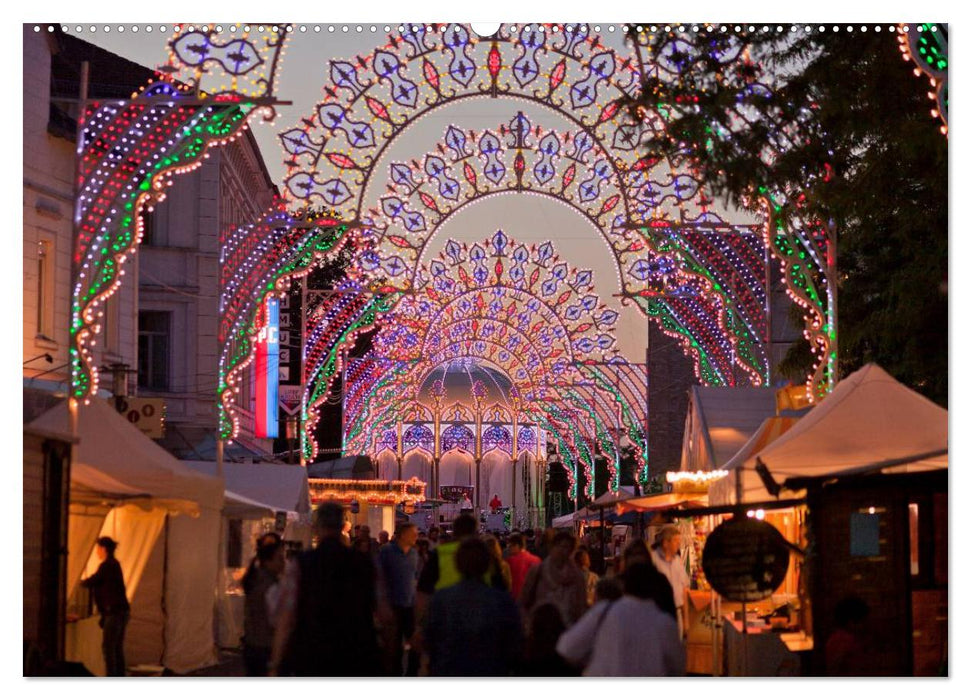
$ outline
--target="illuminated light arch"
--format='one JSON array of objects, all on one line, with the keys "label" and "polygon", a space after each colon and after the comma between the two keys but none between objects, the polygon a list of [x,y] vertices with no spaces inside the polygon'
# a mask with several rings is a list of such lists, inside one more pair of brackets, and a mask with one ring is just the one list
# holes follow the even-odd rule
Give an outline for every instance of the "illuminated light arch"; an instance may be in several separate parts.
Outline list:
[{"label": "illuminated light arch", "polygon": [[[385,365],[371,359],[356,377],[365,378],[372,387],[365,399],[355,386],[348,387],[352,397],[345,445],[371,452],[373,445],[360,442],[380,435],[383,428],[399,420],[403,408],[419,400],[420,389],[443,363],[460,357],[475,358],[498,368],[513,382],[521,412],[535,422],[546,412],[561,416],[557,405],[571,403],[570,415],[586,412],[583,425],[597,425],[604,436],[607,424],[620,433],[621,425],[638,449],[646,454],[644,399],[626,406],[627,396],[604,383],[611,369],[630,366],[614,349],[613,327],[618,313],[604,306],[593,292],[593,274],[573,268],[560,261],[549,242],[526,248],[498,231],[488,242],[467,245],[449,241],[438,258],[423,266],[416,278],[420,284],[399,302],[374,340],[374,356],[388,359]],[[593,465],[592,436],[563,416],[558,427],[570,436],[564,443],[574,445],[588,471]],[[589,395],[602,394],[592,403],[564,390],[585,384]],[[522,359],[514,352],[520,341],[527,344]],[[605,441],[614,453],[617,438]],[[616,459],[610,477],[616,479]]]},{"label": "illuminated light arch", "polygon": [[[317,261],[336,252],[345,244],[347,227],[326,216],[313,216],[303,219],[294,219],[279,205],[272,209],[257,223],[227,232],[220,238],[220,324],[217,338],[220,346],[218,391],[220,436],[225,439],[238,435],[239,421],[235,399],[240,390],[239,381],[242,372],[252,362],[255,355],[255,340],[261,328],[260,312],[268,295],[285,293],[292,279],[307,275]],[[381,301],[368,296],[365,301]]]},{"label": "illuminated light arch", "polygon": [[[126,260],[135,252],[143,234],[140,213],[161,201],[173,178],[199,166],[210,149],[238,138],[251,115],[262,112],[266,121],[275,116],[273,90],[286,33],[279,27],[271,27],[258,38],[251,38],[248,31],[234,38],[232,47],[220,41],[215,32],[177,33],[170,43],[170,62],[159,71],[166,74],[165,80],[147,85],[130,100],[91,100],[83,110],[78,173],[79,193],[75,203],[75,217],[78,227],[72,264],[72,298],[70,359],[72,396],[86,400],[97,392],[99,378],[90,350],[95,344],[104,310],[98,307],[120,286]],[[207,90],[205,83],[223,80],[230,77],[230,87]],[[204,46],[209,58],[200,60],[199,48]],[[236,55],[232,61],[223,61],[230,51]],[[222,77],[214,77],[217,69],[221,68]]]},{"label": "illuminated light arch", "polygon": [[[802,192],[770,192],[763,186],[750,200],[750,207],[759,210],[764,224],[764,242],[772,257],[779,261],[789,298],[804,310],[804,334],[817,360],[806,380],[807,396],[811,402],[821,399],[832,389],[836,380],[836,329],[832,323],[834,304],[833,292],[827,278],[830,260],[829,238],[824,224],[799,217]],[[656,108],[639,107],[642,119],[647,123],[664,120],[666,111],[680,107],[664,100],[665,86],[680,85],[692,80],[691,71],[703,73],[711,70],[713,63],[719,65],[723,74],[742,69],[746,77],[752,61],[743,51],[742,39],[731,33],[725,34],[728,43],[713,53],[704,41],[705,33],[718,29],[707,25],[702,32],[691,34],[671,31],[633,33],[633,44],[646,88],[657,91],[658,97]],[[785,152],[796,135],[779,129],[767,131],[765,157],[770,160]],[[760,82],[745,79],[744,94],[772,94],[771,87]],[[779,214],[783,207],[792,210],[789,222],[783,221]],[[745,115],[737,110],[731,117],[740,123],[745,121]],[[908,58],[906,38],[901,43],[901,52]],[[686,143],[683,154],[687,162],[692,156]],[[678,321],[667,317],[664,322],[673,327]],[[824,166],[820,175],[808,177],[830,177]],[[723,125],[712,125],[716,128],[727,134]]]},{"label": "illuminated light arch", "polygon": [[[567,25],[558,33],[550,26],[526,25],[518,33],[504,26],[494,38],[481,40],[461,24],[430,30],[423,26],[408,26],[402,34],[389,36],[389,44],[353,61],[330,61],[330,84],[324,88],[325,98],[302,124],[280,135],[288,156],[287,195],[305,206],[319,200],[365,228],[379,225],[368,217],[367,191],[375,185],[375,170],[389,145],[427,112],[461,100],[505,97],[553,110],[611,156],[603,161],[623,174],[620,192],[602,201],[603,215],[623,202],[626,220],[611,230],[647,230],[647,222],[661,217],[660,203],[669,196],[679,224],[694,221],[706,213],[707,202],[696,179],[689,173],[635,153],[645,134],[664,129],[663,117],[629,124],[620,105],[633,97],[641,86],[637,63],[605,47],[586,25]],[[511,167],[498,159],[503,146],[499,137],[489,131],[478,139],[484,175],[475,175],[476,182],[485,181],[489,172],[527,174],[521,146],[525,131],[514,127],[509,133],[519,140]],[[733,362],[739,357],[750,361],[742,370],[753,383],[763,383],[766,373],[763,348],[755,344],[746,352],[727,353]],[[410,234],[425,226],[399,197],[383,215],[412,222]],[[705,340],[696,328],[685,348],[696,354],[703,351]],[[626,193],[639,190],[648,206],[631,206]],[[666,300],[657,298],[652,305],[636,304],[643,312],[666,307]],[[663,187],[647,175],[659,168],[666,169]],[[725,316],[728,305],[715,302],[709,316]],[[700,299],[713,295],[713,286],[702,284],[696,295]],[[709,372],[706,380],[727,382],[724,372]],[[668,314],[668,329],[677,329],[676,314]],[[457,155],[463,152],[462,137],[454,137]],[[724,319],[720,327],[733,344],[739,335],[726,333]],[[421,205],[434,209],[436,205],[426,200]],[[622,287],[626,293],[644,290]],[[517,128],[521,115],[512,121]]]},{"label": "illuminated light arch", "polygon": [[343,367],[342,348],[353,346],[358,336],[374,328],[379,318],[393,307],[393,296],[374,294],[348,279],[337,286],[330,304],[320,307],[306,325],[311,327],[304,349],[305,385],[302,403],[302,419],[304,423],[302,451],[306,459],[313,459],[319,450],[314,435],[314,430],[319,420],[319,409],[330,397],[330,391],[334,378],[339,375]]}]

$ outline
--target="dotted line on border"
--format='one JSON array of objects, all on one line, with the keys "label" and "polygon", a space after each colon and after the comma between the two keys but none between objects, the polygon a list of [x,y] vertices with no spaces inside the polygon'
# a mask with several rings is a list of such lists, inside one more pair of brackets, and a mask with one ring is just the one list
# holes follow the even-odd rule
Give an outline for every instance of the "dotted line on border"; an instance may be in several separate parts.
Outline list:
[{"label": "dotted line on border", "polygon": [[[884,30],[893,33],[899,31],[909,32],[915,28],[919,33],[925,30],[923,25],[898,27],[894,24],[887,25],[829,24],[749,25],[627,25],[608,24],[604,25],[584,25],[599,33],[604,29],[608,32],[620,31],[626,33],[635,27],[638,33],[672,32],[691,33],[766,33],[801,32],[805,33],[830,31],[836,33],[843,31],[848,33],[873,31],[878,33]],[[281,25],[164,25],[140,24],[122,25],[66,25],[60,25],[61,31],[68,34],[144,32],[149,33],[156,31],[163,34],[197,30],[246,34],[252,32],[262,33],[280,31]],[[398,31],[403,33],[408,25],[296,24],[282,27],[288,33],[369,33]],[[33,32],[38,33],[45,31],[53,33],[58,25],[33,25]],[[548,30],[556,34],[571,25],[554,25]],[[538,32],[548,31],[546,25],[537,25]],[[426,32],[435,33],[436,27],[425,26]],[[517,25],[510,25],[508,31],[517,32]],[[938,32],[938,26],[932,25],[929,31]],[[444,31],[444,24],[437,27],[437,31]],[[409,25],[419,27],[423,25]]]}]

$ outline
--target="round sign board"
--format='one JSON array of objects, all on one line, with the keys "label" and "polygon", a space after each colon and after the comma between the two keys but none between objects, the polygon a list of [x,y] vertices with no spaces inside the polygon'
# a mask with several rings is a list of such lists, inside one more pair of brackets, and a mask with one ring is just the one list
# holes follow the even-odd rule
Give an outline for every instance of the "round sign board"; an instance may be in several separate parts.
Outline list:
[{"label": "round sign board", "polygon": [[706,579],[717,592],[726,599],[735,602],[753,602],[768,598],[782,583],[788,570],[789,558],[789,548],[783,537],[771,524],[756,519],[736,517],[719,525],[708,537],[702,555],[702,566]]}]

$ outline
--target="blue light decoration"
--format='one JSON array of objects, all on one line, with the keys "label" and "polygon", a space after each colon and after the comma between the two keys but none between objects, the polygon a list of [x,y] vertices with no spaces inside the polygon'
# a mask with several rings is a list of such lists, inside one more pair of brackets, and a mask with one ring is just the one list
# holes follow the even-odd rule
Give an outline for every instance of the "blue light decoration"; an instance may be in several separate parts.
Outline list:
[{"label": "blue light decoration", "polygon": [[265,321],[260,330],[257,337],[255,360],[256,407],[255,418],[255,436],[259,438],[274,438],[278,437],[279,371],[279,298],[272,296],[267,298],[264,309]]}]

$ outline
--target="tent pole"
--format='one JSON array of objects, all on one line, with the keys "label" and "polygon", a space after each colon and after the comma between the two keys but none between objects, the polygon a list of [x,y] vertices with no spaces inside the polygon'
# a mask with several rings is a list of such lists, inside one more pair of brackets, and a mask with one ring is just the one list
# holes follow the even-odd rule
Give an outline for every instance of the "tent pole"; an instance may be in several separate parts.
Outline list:
[{"label": "tent pole", "polygon": [[216,451],[217,475],[220,479],[224,477],[224,441],[221,437],[217,440]]}]

